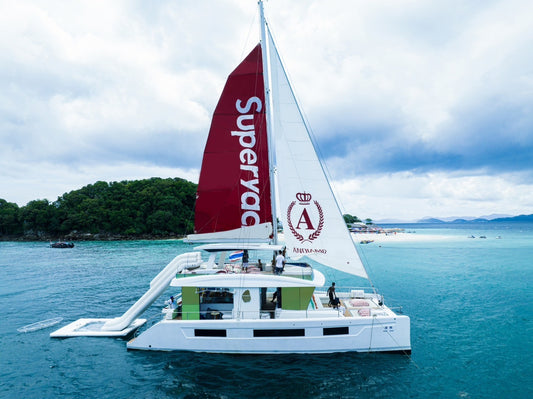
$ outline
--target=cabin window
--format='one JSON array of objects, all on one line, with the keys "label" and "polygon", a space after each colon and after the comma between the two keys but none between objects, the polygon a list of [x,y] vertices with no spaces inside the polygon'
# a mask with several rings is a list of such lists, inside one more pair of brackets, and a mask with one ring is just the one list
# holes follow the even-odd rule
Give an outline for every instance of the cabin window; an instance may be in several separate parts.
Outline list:
[{"label": "cabin window", "polygon": [[226,337],[227,335],[226,330],[216,329],[195,329],[195,336],[198,337]]},{"label": "cabin window", "polygon": [[282,337],[301,336],[305,336],[305,329],[267,329],[265,330],[254,330],[254,337]]},{"label": "cabin window", "polygon": [[333,327],[331,328],[324,328],[323,330],[323,334],[324,336],[329,335],[344,335],[349,334],[349,327]]},{"label": "cabin window", "polygon": [[247,303],[251,301],[251,295],[249,290],[245,290],[242,295],[242,298],[243,302]]},{"label": "cabin window", "polygon": [[222,304],[226,303],[233,304],[233,293],[228,289],[200,288],[202,289],[198,289],[198,292],[200,300],[200,304]]}]

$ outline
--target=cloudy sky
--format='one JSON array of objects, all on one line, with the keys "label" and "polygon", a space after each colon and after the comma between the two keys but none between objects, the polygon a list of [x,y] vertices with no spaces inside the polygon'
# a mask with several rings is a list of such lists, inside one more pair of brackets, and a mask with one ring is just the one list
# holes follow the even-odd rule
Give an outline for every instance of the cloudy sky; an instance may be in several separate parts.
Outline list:
[{"label": "cloudy sky", "polygon": [[[515,215],[533,213],[533,2],[526,0],[433,0],[300,1],[296,0],[271,0],[266,3],[267,16],[290,77],[325,161],[344,211],[364,218],[412,220],[426,216],[478,216],[499,213]],[[212,113],[227,76],[259,40],[256,0],[64,1],[0,0],[0,198],[23,205],[36,198],[55,200],[64,193],[101,180],[116,181],[153,177],[181,177],[197,182],[202,153]]]}]

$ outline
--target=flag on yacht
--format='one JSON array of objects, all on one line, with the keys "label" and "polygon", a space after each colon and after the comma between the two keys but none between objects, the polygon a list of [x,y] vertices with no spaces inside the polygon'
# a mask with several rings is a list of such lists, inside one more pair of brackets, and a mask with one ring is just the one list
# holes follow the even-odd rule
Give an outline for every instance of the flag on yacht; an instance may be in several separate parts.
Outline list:
[{"label": "flag on yacht", "polygon": [[237,251],[230,254],[229,256],[229,260],[233,262],[234,262],[242,258],[243,256],[244,251],[240,250],[242,251]]}]

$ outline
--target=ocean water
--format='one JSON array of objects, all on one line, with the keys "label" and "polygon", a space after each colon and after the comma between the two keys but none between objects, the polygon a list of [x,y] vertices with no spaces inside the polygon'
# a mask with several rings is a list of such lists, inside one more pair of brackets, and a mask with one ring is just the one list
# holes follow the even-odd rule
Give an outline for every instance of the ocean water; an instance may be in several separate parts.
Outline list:
[{"label": "ocean water", "polygon": [[[55,329],[81,317],[115,317],[120,315],[146,291],[152,278],[177,254],[191,249],[178,241],[80,242],[72,249],[51,249],[41,242],[24,243],[0,242],[0,398],[102,397],[125,398],[523,398],[533,398],[532,324],[533,224],[464,224],[444,229],[442,225],[404,226],[414,234],[439,236],[434,240],[376,243],[360,246],[361,254],[374,283],[390,306],[401,306],[404,313],[411,317],[412,355],[354,354],[260,356],[128,351],[124,339],[84,337],[52,340],[48,335]],[[63,322],[53,327],[27,333],[16,332],[19,327],[52,317],[64,317]],[[326,272],[327,281],[335,280],[338,286],[354,285],[349,277],[339,272]],[[168,291],[142,316],[156,320]],[[487,239],[473,238],[469,235],[486,235]]]}]

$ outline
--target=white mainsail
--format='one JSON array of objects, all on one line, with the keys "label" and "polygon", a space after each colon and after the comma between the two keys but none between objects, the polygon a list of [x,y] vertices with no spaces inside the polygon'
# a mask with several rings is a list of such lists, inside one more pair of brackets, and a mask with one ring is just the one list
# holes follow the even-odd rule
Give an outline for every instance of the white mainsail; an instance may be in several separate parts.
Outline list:
[{"label": "white mainsail", "polygon": [[[274,145],[276,153],[275,157],[278,188],[280,215],[283,224],[288,256],[293,259],[306,256],[322,264],[350,274],[369,279],[367,273],[361,261],[309,135],[308,129],[297,102],[270,32],[267,25],[271,86],[272,116]],[[263,45],[263,57],[267,56]]]}]

